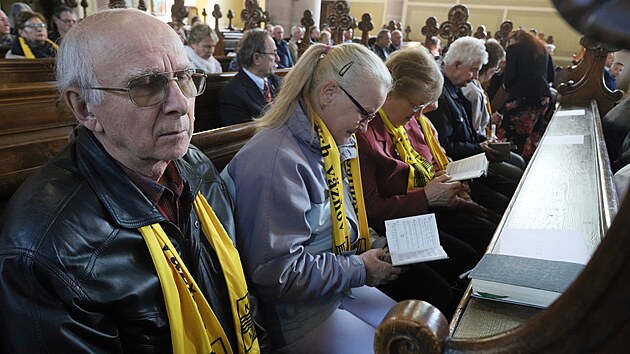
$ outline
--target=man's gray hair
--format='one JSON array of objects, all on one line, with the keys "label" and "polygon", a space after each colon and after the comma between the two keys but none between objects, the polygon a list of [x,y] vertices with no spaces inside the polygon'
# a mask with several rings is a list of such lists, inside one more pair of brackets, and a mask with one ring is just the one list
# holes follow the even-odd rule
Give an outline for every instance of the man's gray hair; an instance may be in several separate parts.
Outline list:
[{"label": "man's gray hair", "polygon": [[472,37],[466,36],[468,37],[462,37],[456,40],[450,45],[446,54],[443,60],[444,64],[449,65],[454,65],[457,61],[465,65],[469,66],[480,60],[482,64],[486,64],[488,60],[488,55],[486,51],[484,42],[482,40]]},{"label": "man's gray hair", "polygon": [[239,44],[240,49],[237,55],[237,60],[240,66],[246,68],[253,66],[253,58],[255,53],[264,53],[266,49],[265,46],[265,40],[269,33],[265,30],[257,28],[247,31],[243,36]]},{"label": "man's gray hair", "polygon": [[[87,88],[100,85],[94,69],[94,54],[90,48],[90,44],[95,39],[88,25],[82,21],[66,33],[56,56],[56,82],[58,90],[62,95],[68,88],[73,87],[78,88],[81,96],[85,102],[94,105],[100,105],[103,99],[103,92]],[[99,16],[116,15],[111,13],[121,10],[119,9],[108,9],[99,11]]]}]

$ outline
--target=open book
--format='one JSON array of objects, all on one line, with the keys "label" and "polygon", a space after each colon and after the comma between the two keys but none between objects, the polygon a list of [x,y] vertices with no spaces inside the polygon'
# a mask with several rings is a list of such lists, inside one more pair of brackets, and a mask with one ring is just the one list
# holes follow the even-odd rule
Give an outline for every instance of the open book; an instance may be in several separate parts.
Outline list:
[{"label": "open book", "polygon": [[434,214],[421,215],[385,221],[386,235],[389,249],[392,260],[392,264],[396,266],[448,258],[446,253],[440,244],[436,220]]},{"label": "open book", "polygon": [[484,153],[480,153],[460,160],[449,162],[446,167],[447,174],[453,178],[449,181],[458,181],[472,179],[480,177],[483,175],[487,174],[489,163]]}]

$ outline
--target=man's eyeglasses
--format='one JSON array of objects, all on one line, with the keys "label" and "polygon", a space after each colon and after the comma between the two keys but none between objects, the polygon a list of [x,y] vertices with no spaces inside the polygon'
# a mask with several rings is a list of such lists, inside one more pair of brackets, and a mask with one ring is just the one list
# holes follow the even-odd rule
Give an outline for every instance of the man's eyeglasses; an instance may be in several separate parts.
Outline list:
[{"label": "man's eyeglasses", "polygon": [[206,85],[206,76],[202,71],[193,69],[188,69],[182,71],[158,73],[144,75],[133,79],[129,81],[126,88],[94,87],[89,87],[89,89],[109,91],[115,91],[128,92],[130,100],[138,107],[147,107],[159,104],[164,101],[169,81],[174,80],[186,98],[193,98],[200,95],[204,92]]},{"label": "man's eyeglasses", "polygon": [[274,56],[278,55],[278,51],[276,50],[272,51],[274,52],[257,52],[260,54],[265,54],[274,55]]},{"label": "man's eyeglasses", "polygon": [[23,28],[45,28],[48,26],[44,23],[31,23],[29,24],[25,24],[24,23]]},{"label": "man's eyeglasses", "polygon": [[376,114],[376,112],[372,113],[368,113],[354,97],[350,94],[340,85],[339,86],[339,87],[347,96],[355,106],[356,106],[360,113],[363,118],[359,121],[360,125],[362,123],[369,122],[375,118]]}]

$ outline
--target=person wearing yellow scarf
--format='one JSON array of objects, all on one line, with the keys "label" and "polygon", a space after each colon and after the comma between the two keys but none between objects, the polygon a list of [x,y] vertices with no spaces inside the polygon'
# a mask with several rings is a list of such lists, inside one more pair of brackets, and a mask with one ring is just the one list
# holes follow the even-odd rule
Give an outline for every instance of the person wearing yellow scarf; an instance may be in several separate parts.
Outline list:
[{"label": "person wearing yellow scarf", "polygon": [[[493,214],[489,220],[486,215],[491,212],[474,202],[469,195],[467,184],[458,182],[450,182],[443,169],[449,160],[440,146],[433,125],[422,113],[435,108],[435,103],[441,92],[443,78],[436,63],[424,49],[415,49],[394,52],[385,63],[397,82],[388,96],[376,119],[371,122],[366,132],[357,136],[360,152],[365,200],[369,224],[379,233],[384,232],[384,220],[434,212],[437,218],[439,230],[460,240],[474,248],[479,256],[483,254],[500,218]],[[449,281],[458,271],[452,267],[449,272],[442,273]],[[445,248],[449,255],[454,253]]]},{"label": "person wearing yellow scarf", "polygon": [[331,47],[315,43],[302,55],[299,62],[284,79],[282,88],[274,103],[259,121],[259,131],[234,157],[222,174],[232,193],[239,233],[237,243],[248,277],[260,296],[265,323],[277,352],[306,353],[372,353],[374,332],[384,315],[396,302],[374,287],[397,279],[402,269],[392,266],[383,248],[372,248],[364,205],[361,169],[355,135],[364,130],[384,100],[391,85],[391,77],[381,60],[363,46],[352,44]]},{"label": "person wearing yellow scarf", "polygon": [[48,39],[47,26],[45,22],[45,18],[39,13],[30,11],[23,11],[17,16],[15,25],[18,30],[19,37],[13,44],[10,51],[6,53],[6,58],[24,58],[29,59],[55,57],[58,49],[58,45]]}]

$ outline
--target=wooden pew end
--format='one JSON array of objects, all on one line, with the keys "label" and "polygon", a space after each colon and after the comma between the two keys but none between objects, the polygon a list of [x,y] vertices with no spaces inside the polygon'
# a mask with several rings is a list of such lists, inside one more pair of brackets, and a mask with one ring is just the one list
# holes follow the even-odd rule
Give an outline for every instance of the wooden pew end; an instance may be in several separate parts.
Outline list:
[{"label": "wooden pew end", "polygon": [[374,337],[374,353],[379,354],[391,354],[424,353],[428,354],[441,353],[444,339],[448,336],[448,322],[442,313],[432,305],[420,300],[405,300],[392,307],[379,326]]}]

